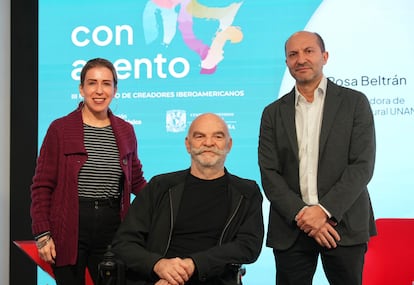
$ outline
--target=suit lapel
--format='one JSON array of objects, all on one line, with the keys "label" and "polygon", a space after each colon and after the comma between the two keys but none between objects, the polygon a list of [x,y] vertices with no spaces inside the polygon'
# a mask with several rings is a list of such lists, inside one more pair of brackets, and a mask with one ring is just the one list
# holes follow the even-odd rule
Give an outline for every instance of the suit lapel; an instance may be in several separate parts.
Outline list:
[{"label": "suit lapel", "polygon": [[336,115],[342,100],[342,98],[340,95],[340,89],[328,79],[328,83],[326,92],[326,96],[324,104],[323,117],[320,135],[319,150],[319,157],[323,151],[326,144],[327,139]]},{"label": "suit lapel", "polygon": [[295,88],[291,92],[282,98],[283,104],[280,109],[282,121],[282,123],[286,131],[287,135],[293,151],[297,159],[299,159],[298,154],[298,149],[296,129],[295,120]]}]

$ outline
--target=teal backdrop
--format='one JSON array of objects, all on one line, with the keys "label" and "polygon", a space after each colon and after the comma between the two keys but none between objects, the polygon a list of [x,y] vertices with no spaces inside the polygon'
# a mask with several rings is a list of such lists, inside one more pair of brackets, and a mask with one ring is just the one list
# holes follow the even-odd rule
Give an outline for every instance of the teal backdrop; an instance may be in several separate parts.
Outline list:
[{"label": "teal backdrop", "polygon": [[[369,186],[376,217],[414,217],[411,173],[414,169],[413,164],[412,131],[414,111],[413,104],[412,66],[414,45],[409,28],[413,23],[414,2],[407,0],[386,1],[382,0],[346,1],[322,0],[180,0],[158,1],[130,0],[116,1],[112,0],[66,1],[39,0],[39,67],[38,113],[39,147],[51,121],[72,111],[81,100],[78,90],[80,69],[89,58],[105,57],[115,64],[119,75],[118,92],[111,105],[113,112],[133,124],[138,140],[140,157],[147,179],[158,173],[188,168],[190,160],[184,146],[184,139],[189,124],[199,113],[212,112],[221,115],[228,125],[235,143],[226,164],[229,171],[243,177],[254,179],[261,185],[257,159],[257,145],[261,112],[264,107],[292,88],[294,83],[286,71],[284,53],[284,43],[288,36],[296,31],[305,29],[321,33],[330,56],[324,73],[338,84],[363,91],[370,100],[375,115],[378,148],[375,175]],[[248,266],[244,284],[274,284],[275,272],[272,250],[264,246],[258,261]],[[38,269],[38,285],[55,284],[40,268]],[[328,284],[319,265],[314,284]],[[267,224],[268,204],[265,200],[264,214]]]}]

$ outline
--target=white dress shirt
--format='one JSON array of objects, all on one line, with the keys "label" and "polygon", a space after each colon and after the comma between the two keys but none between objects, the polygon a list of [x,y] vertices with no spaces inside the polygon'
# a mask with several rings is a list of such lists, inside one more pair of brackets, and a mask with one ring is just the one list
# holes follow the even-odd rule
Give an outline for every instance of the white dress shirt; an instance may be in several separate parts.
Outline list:
[{"label": "white dress shirt", "polygon": [[[296,86],[295,88],[296,92],[295,109],[295,116],[297,139],[299,150],[299,172],[300,188],[303,201],[308,205],[319,205],[317,186],[318,159],[319,155],[319,141],[323,115],[323,109],[327,85],[327,81],[326,77],[323,77],[318,87],[314,92],[314,98],[313,102],[308,102],[303,95],[301,95]],[[326,213],[327,211],[323,207],[322,208]]]}]

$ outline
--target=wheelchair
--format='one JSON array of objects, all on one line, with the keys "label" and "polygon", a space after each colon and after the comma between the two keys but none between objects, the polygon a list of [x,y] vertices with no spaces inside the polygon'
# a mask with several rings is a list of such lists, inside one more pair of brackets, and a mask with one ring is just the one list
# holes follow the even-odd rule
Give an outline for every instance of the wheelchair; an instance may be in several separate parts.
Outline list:
[{"label": "wheelchair", "polygon": [[[98,272],[97,285],[126,285],[126,268],[124,264],[121,260],[117,259],[114,253],[109,249],[104,256],[104,260],[99,264],[98,268]],[[243,285],[242,281],[242,277],[246,274],[246,269],[244,265],[238,264],[228,264],[229,267],[236,277],[236,285]]]}]

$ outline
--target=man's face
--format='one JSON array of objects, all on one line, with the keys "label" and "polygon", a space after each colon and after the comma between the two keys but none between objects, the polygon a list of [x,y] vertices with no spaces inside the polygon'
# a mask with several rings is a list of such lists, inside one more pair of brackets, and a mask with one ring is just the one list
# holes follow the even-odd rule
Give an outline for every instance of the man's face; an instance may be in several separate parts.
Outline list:
[{"label": "man's face", "polygon": [[224,167],[225,159],[232,146],[232,141],[229,135],[226,125],[219,119],[213,116],[208,115],[196,119],[196,121],[192,125],[189,133],[185,141],[187,149],[191,156],[193,164],[200,168],[211,168],[220,169]]},{"label": "man's face", "polygon": [[317,36],[308,32],[300,32],[293,35],[286,43],[286,63],[292,76],[294,77],[298,84],[308,84],[310,83],[319,82],[323,75],[323,67],[326,63],[328,58],[328,52],[322,52],[320,45],[319,47]]}]

